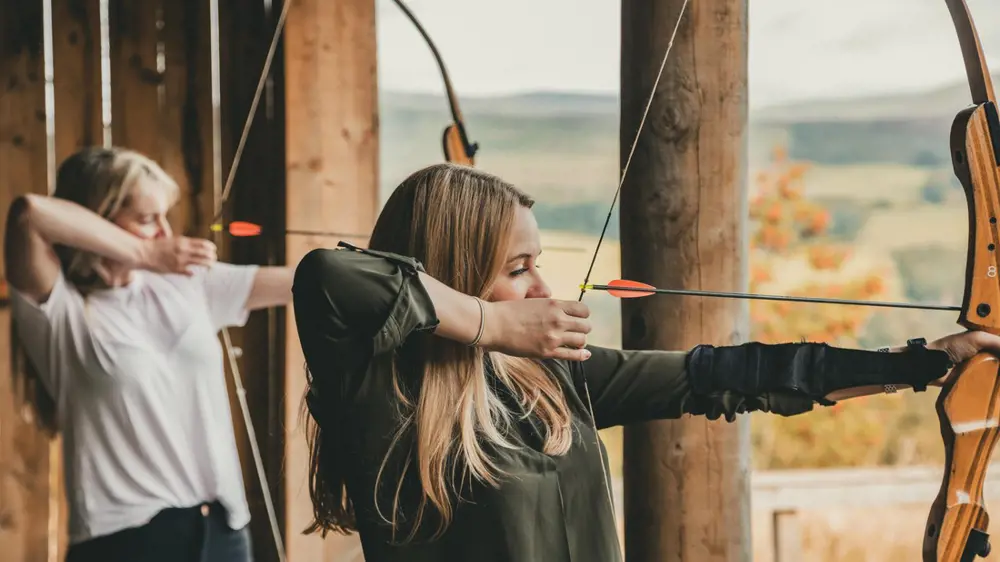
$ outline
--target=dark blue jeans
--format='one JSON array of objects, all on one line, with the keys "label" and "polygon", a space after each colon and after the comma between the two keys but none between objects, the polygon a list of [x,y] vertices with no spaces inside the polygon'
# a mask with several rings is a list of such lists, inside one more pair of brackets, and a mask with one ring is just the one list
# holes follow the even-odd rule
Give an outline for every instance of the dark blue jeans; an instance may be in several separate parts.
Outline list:
[{"label": "dark blue jeans", "polygon": [[248,529],[231,530],[226,523],[226,511],[217,501],[186,508],[172,508],[161,511],[146,525],[121,531],[89,540],[70,546],[67,553],[66,562],[100,562],[117,560],[133,562],[253,562]]}]

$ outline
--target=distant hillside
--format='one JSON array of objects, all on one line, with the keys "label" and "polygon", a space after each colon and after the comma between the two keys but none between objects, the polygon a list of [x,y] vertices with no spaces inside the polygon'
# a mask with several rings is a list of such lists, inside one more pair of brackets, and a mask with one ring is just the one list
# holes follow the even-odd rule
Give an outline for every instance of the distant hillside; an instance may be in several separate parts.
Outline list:
[{"label": "distant hillside", "polygon": [[[970,91],[966,81],[927,91],[887,96],[869,96],[852,98],[815,99],[810,101],[758,109],[751,116],[751,121],[768,124],[843,121],[859,122],[868,121],[895,121],[951,119],[954,114],[971,103]],[[1000,73],[992,77],[995,84],[1000,78]]]},{"label": "distant hillside", "polygon": [[[503,97],[462,97],[460,101],[470,137],[480,145],[476,165],[502,176],[531,193],[539,201],[538,214],[543,227],[595,235],[600,229],[619,176],[618,101],[615,96],[566,93],[530,93]],[[956,84],[931,91],[895,96],[817,101],[763,109],[750,116],[750,171],[766,164],[771,148],[777,145],[787,146],[793,158],[824,166],[891,165],[913,166],[932,172],[949,173],[948,130],[955,113],[969,103],[965,84]],[[441,133],[451,117],[445,97],[384,92],[381,101],[382,192],[384,197],[407,175],[419,167],[442,160]],[[612,236],[617,230],[617,216],[613,217]]]},{"label": "distant hillside", "polygon": [[[521,117],[532,116],[547,116],[553,114],[579,115],[588,113],[617,115],[618,101],[616,96],[609,95],[563,92],[537,92],[494,97],[460,96],[459,100],[463,112],[469,114],[498,116],[513,115]],[[382,94],[383,109],[447,112],[447,102],[443,96],[395,92],[389,91]]]},{"label": "distant hillside", "polygon": [[[947,133],[954,115],[971,101],[966,83],[957,83],[934,90],[900,95],[843,99],[822,99],[756,110],[751,116],[751,163],[763,156],[759,148],[780,142],[790,146],[795,158],[830,164],[885,162],[939,167],[948,163]],[[528,152],[545,151],[557,158],[562,154],[585,155],[598,161],[604,173],[590,178],[602,184],[617,177],[618,101],[616,96],[566,93],[532,93],[499,97],[464,97],[460,100],[472,137],[480,142],[482,158],[504,163],[504,169],[516,173],[517,166],[506,161],[523,159]],[[413,163],[426,160],[440,149],[440,130],[450,117],[444,97],[386,92],[382,98],[383,143],[401,158],[387,168],[389,176],[411,169]],[[429,151],[411,146],[417,138]]]},{"label": "distant hillside", "polygon": [[[617,101],[614,97],[565,94],[538,94],[485,99],[469,97],[460,100],[470,138],[481,146],[476,165],[505,177],[543,200],[592,199],[607,191],[608,183],[616,181],[618,165],[618,116]],[[451,118],[446,100],[442,97],[385,93],[381,102],[382,187],[385,193],[416,168],[442,160],[441,138],[443,130]]]},{"label": "distant hillside", "polygon": [[793,158],[825,164],[893,163],[935,168],[950,166],[949,133],[955,114],[972,103],[967,83],[959,83],[926,92],[888,96],[819,100],[757,110],[751,117],[751,134],[759,138],[780,139],[788,145]]}]

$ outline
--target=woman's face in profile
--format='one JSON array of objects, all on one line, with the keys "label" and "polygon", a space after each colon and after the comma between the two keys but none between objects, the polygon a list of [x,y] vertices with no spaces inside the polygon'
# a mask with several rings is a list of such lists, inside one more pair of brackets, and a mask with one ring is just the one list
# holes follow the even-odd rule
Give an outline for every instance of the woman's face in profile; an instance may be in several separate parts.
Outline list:
[{"label": "woman's face in profile", "polygon": [[551,291],[542,278],[537,261],[541,251],[540,238],[536,219],[529,208],[518,206],[509,241],[507,258],[494,285],[490,300],[495,301],[505,301],[529,298],[550,298]]},{"label": "woman's face in profile", "polygon": [[129,195],[126,203],[121,210],[115,217],[113,222],[125,230],[143,239],[149,239],[172,236],[172,230],[167,219],[167,213],[170,208],[169,193],[167,189],[154,180],[146,179],[140,182]]}]

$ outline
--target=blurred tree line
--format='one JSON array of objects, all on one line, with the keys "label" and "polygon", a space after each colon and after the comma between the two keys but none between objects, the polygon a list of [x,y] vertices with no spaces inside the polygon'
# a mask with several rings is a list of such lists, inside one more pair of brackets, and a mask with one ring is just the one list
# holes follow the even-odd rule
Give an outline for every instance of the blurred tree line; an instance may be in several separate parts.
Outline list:
[{"label": "blurred tree line", "polygon": [[[920,394],[907,390],[894,395],[882,395],[852,399],[829,407],[816,406],[809,414],[787,418],[755,412],[752,418],[753,461],[756,469],[811,468],[940,462],[943,455],[934,404],[936,388]],[[852,253],[850,242],[837,242],[830,236],[831,218],[829,211],[803,195],[809,165],[791,160],[783,148],[774,149],[771,166],[756,177],[756,191],[750,202],[751,239],[750,244],[750,288],[752,292],[865,300],[886,300],[885,276],[898,272],[885,270],[870,271],[846,268]],[[754,301],[750,302],[752,340],[773,343],[796,341],[822,342],[841,347],[861,347],[860,338],[875,313],[872,307],[824,304]]]}]

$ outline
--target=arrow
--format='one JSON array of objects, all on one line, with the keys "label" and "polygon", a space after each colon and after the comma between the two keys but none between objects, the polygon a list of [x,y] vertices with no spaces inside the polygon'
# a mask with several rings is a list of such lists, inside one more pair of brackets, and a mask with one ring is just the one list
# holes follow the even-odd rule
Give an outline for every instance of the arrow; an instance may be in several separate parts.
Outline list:
[{"label": "arrow", "polygon": [[648,284],[629,280],[620,279],[612,281],[608,285],[592,284],[584,284],[580,286],[581,290],[600,290],[607,291],[610,295],[620,298],[639,298],[657,294],[662,294],[724,298],[732,298],[779,301],[868,306],[894,308],[931,310],[950,311],[961,311],[961,307],[957,306],[935,305],[926,305],[906,303],[806,297],[799,297],[750,293],[705,291],[697,290],[660,289]]},{"label": "arrow", "polygon": [[[263,232],[263,227],[257,224],[245,221],[232,221],[226,226],[220,223],[215,223],[210,226],[210,230],[214,232],[220,232],[227,231],[231,236],[238,237],[252,237],[261,235]],[[326,231],[302,230],[288,229],[283,232],[286,234],[316,236],[328,236],[348,238],[366,238],[367,235],[352,234]]]},{"label": "arrow", "polygon": [[[229,223],[227,231],[231,235],[237,237],[245,237],[256,236],[260,234],[262,230],[261,226],[256,224],[244,221],[234,221]],[[224,226],[220,223],[215,223],[210,226],[210,230],[214,232],[222,232]]]},{"label": "arrow", "polygon": [[[227,227],[220,223],[215,223],[210,226],[211,231],[216,232],[221,232],[225,229],[231,236],[238,237],[249,237],[258,236],[263,233],[263,228],[257,224],[245,221],[231,221]],[[351,234],[328,231],[322,231],[295,229],[287,229],[283,232],[287,235],[322,236],[348,238],[367,238],[368,235]],[[545,245],[544,249],[554,252],[577,253],[581,253],[586,251],[584,248],[571,246],[553,246]]]}]

